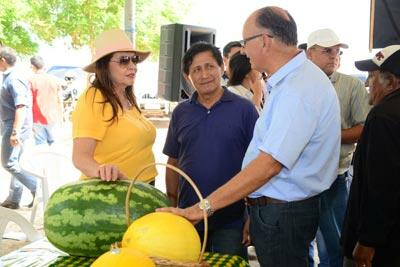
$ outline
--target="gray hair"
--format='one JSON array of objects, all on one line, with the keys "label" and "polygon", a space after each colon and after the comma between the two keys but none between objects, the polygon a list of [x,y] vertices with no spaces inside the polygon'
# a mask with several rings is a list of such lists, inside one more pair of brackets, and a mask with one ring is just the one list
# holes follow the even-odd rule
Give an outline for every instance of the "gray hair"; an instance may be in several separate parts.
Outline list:
[{"label": "gray hair", "polygon": [[44,61],[42,57],[38,56],[34,56],[30,58],[30,63],[39,70],[43,68],[44,66]]},{"label": "gray hair", "polygon": [[386,71],[379,71],[379,75],[378,77],[380,85],[387,86],[389,82],[391,77],[395,78],[396,80],[400,81],[400,77],[390,72]]},{"label": "gray hair", "polygon": [[296,23],[293,18],[289,13],[289,12],[285,10],[281,10],[281,12],[277,12],[280,10],[273,7],[265,7],[260,9],[256,18],[256,22],[258,26],[262,27],[269,30],[273,36],[279,40],[283,43],[289,46],[297,46],[297,27]]},{"label": "gray hair", "polygon": [[0,58],[4,58],[8,65],[13,66],[15,65],[17,58],[15,50],[9,47],[7,47],[5,46],[0,48]]}]

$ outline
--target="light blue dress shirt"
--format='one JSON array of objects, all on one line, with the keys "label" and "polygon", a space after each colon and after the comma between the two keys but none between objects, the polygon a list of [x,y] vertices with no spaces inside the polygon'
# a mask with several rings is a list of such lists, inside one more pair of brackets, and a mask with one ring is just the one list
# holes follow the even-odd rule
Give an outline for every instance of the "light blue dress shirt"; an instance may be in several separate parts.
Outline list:
[{"label": "light blue dress shirt", "polygon": [[253,138],[247,150],[243,163],[242,169],[258,156],[261,151],[269,154],[283,165],[282,170],[268,182],[250,195],[251,198],[265,196],[287,201],[295,201],[305,199],[316,195],[329,188],[337,174],[340,146],[340,112],[338,99],[335,90],[327,76],[315,65],[305,57],[305,53],[301,52],[281,68],[268,79],[268,88],[270,95],[266,104],[255,126]]}]

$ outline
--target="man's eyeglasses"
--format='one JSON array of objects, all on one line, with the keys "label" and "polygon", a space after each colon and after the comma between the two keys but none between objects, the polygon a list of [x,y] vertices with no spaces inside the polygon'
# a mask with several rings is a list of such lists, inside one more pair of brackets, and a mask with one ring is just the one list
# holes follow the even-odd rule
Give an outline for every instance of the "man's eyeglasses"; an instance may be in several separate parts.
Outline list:
[{"label": "man's eyeglasses", "polygon": [[244,39],[239,41],[239,42],[242,46],[243,47],[247,45],[245,44],[251,40],[255,39],[264,35],[264,34],[268,36],[269,38],[273,38],[274,36],[269,34],[269,33],[264,32],[264,33],[257,34]]},{"label": "man's eyeglasses", "polygon": [[328,55],[341,56],[343,53],[344,52],[337,48],[322,48],[319,50],[323,53],[322,54]]},{"label": "man's eyeglasses", "polygon": [[124,66],[128,66],[131,61],[134,65],[135,64],[139,63],[141,58],[137,55],[132,55],[134,56],[122,56],[117,60],[109,60],[113,62],[119,63],[119,65]]}]

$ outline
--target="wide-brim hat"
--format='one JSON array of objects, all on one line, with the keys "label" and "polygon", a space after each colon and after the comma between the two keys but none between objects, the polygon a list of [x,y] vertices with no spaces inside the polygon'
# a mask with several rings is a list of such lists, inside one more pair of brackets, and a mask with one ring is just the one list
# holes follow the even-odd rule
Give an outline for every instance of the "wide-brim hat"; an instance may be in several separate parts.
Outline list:
[{"label": "wide-brim hat", "polygon": [[369,71],[382,70],[390,72],[400,77],[400,45],[392,45],[384,48],[376,54],[372,59],[357,61],[355,62],[355,66],[362,71]]},{"label": "wide-brim hat", "polygon": [[328,28],[324,29],[320,29],[313,32],[309,35],[307,42],[307,48],[310,48],[316,45],[326,48],[338,45],[343,48],[348,48],[348,45],[340,41],[339,37],[338,37],[334,31]]},{"label": "wide-brim hat", "polygon": [[83,68],[86,72],[94,73],[96,66],[96,62],[103,57],[112,53],[119,52],[135,52],[135,54],[139,56],[139,63],[143,61],[150,55],[150,51],[139,51],[134,48],[132,43],[127,36],[122,30],[118,29],[111,29],[101,33],[95,40],[94,53],[91,63]]}]

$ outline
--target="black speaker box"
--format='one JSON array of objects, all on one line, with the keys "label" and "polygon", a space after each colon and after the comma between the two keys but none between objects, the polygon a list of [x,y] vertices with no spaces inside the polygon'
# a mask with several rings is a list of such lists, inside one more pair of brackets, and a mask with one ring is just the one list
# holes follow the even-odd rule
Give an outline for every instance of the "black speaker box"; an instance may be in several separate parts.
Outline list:
[{"label": "black speaker box", "polygon": [[158,85],[158,96],[170,101],[181,101],[190,97],[194,90],[186,81],[183,75],[181,62],[184,54],[190,47],[193,44],[200,41],[204,41],[210,43],[215,44],[216,29],[190,25],[176,24],[170,24],[161,26],[160,47]]}]

